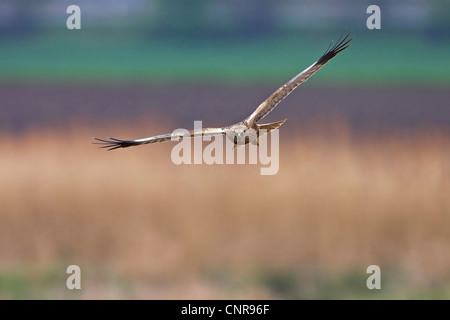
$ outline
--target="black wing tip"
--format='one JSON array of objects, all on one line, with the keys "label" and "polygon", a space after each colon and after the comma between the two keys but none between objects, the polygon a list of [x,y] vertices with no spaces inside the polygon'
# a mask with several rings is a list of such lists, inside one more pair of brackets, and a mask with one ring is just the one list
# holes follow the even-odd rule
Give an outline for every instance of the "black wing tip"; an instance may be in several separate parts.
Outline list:
[{"label": "black wing tip", "polygon": [[99,148],[104,148],[108,151],[114,150],[120,148],[125,148],[130,146],[135,145],[134,141],[122,140],[114,138],[109,137],[106,139],[101,139],[96,137],[92,138],[97,141],[99,142],[91,142],[94,144],[100,145]]},{"label": "black wing tip", "polygon": [[333,46],[333,40],[330,44],[327,50],[318,61],[317,63],[320,64],[324,64],[334,57],[339,53],[344,50],[350,46],[350,42],[354,39],[351,37],[352,31],[350,31],[344,38],[342,33],[334,45]]}]

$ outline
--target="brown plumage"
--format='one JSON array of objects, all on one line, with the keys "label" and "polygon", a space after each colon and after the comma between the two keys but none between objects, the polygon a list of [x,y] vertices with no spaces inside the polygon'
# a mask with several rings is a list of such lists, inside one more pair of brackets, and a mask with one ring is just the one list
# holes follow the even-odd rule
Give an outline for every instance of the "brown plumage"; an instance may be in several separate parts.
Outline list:
[{"label": "brown plumage", "polygon": [[233,125],[221,128],[208,128],[181,133],[176,133],[160,135],[136,140],[123,140],[112,138],[105,139],[93,138],[99,142],[93,142],[102,145],[101,147],[110,150],[145,144],[167,141],[173,138],[186,138],[207,135],[226,135],[236,146],[243,145],[247,143],[257,144],[260,133],[264,134],[280,127],[286,120],[286,119],[272,123],[264,124],[256,124],[268,114],[295,89],[301,84],[306,81],[323,66],[340,52],[348,48],[352,39],[348,33],[344,38],[340,37],[334,45],[331,44],[327,50],[316,62],[293,78],[277,90],[268,98],[256,108],[256,109],[249,117],[242,121]]}]

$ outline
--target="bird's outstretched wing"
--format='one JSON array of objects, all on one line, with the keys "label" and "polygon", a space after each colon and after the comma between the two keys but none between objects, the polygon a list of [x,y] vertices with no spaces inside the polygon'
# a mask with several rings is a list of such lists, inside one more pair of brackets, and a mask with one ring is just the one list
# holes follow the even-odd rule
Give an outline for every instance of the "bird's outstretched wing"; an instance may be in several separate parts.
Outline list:
[{"label": "bird's outstretched wing", "polygon": [[307,80],[325,64],[339,53],[348,47],[350,42],[354,38],[350,38],[350,32],[344,38],[340,37],[333,46],[330,45],[326,52],[321,56],[322,57],[309,67],[297,75],[277,90],[271,96],[258,106],[258,107],[246,120],[249,125],[252,126],[266,116],[270,112],[299,85]]},{"label": "bird's outstretched wing", "polygon": [[210,135],[221,135],[225,133],[224,128],[205,128],[203,129],[180,132],[174,131],[174,133],[166,134],[139,139],[133,140],[122,140],[114,138],[102,139],[94,138],[97,142],[92,143],[101,145],[100,148],[107,148],[108,151],[120,148],[125,148],[127,147],[140,145],[167,141],[172,139],[172,137],[177,138],[186,138],[199,136]]}]

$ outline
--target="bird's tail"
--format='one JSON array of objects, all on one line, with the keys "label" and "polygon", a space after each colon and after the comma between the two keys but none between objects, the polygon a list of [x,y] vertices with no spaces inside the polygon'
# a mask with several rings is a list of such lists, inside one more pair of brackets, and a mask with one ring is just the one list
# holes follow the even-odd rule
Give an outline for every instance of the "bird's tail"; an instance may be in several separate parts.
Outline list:
[{"label": "bird's tail", "polygon": [[[259,129],[260,130],[266,130],[262,132],[260,131],[260,134],[266,134],[275,129],[279,128],[287,119],[285,119],[283,120],[271,123],[263,124],[257,124]],[[239,145],[235,144],[233,147],[233,150],[243,145]],[[259,141],[258,141],[256,143],[259,147]]]},{"label": "bird's tail", "polygon": [[271,131],[280,127],[287,119],[285,119],[283,120],[271,123],[263,124],[258,124],[259,131],[260,130],[266,130],[266,134],[267,133]]}]

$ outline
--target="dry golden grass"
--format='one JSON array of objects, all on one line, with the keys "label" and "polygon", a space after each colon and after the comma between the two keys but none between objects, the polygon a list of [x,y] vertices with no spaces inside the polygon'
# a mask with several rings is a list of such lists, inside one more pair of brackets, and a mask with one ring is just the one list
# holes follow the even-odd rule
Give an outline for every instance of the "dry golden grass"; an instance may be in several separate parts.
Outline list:
[{"label": "dry golden grass", "polygon": [[[292,141],[281,132],[280,171],[275,176],[259,176],[259,165],[173,165],[170,158],[171,143],[106,152],[90,144],[93,131],[85,128],[80,131],[70,129],[64,130],[37,130],[18,136],[3,133],[0,142],[0,263],[4,268],[27,264],[43,266],[62,260],[75,264],[86,262],[92,265],[108,266],[129,276],[150,279],[191,279],[216,270],[226,270],[232,273],[276,269],[303,270],[319,270],[336,273],[347,270],[360,270],[363,274],[368,265],[405,270],[421,285],[450,277],[450,139],[444,135],[419,134],[409,137],[364,138],[355,143],[342,129],[332,135],[302,134]],[[141,136],[129,127],[106,131],[128,133],[124,136]]]}]

